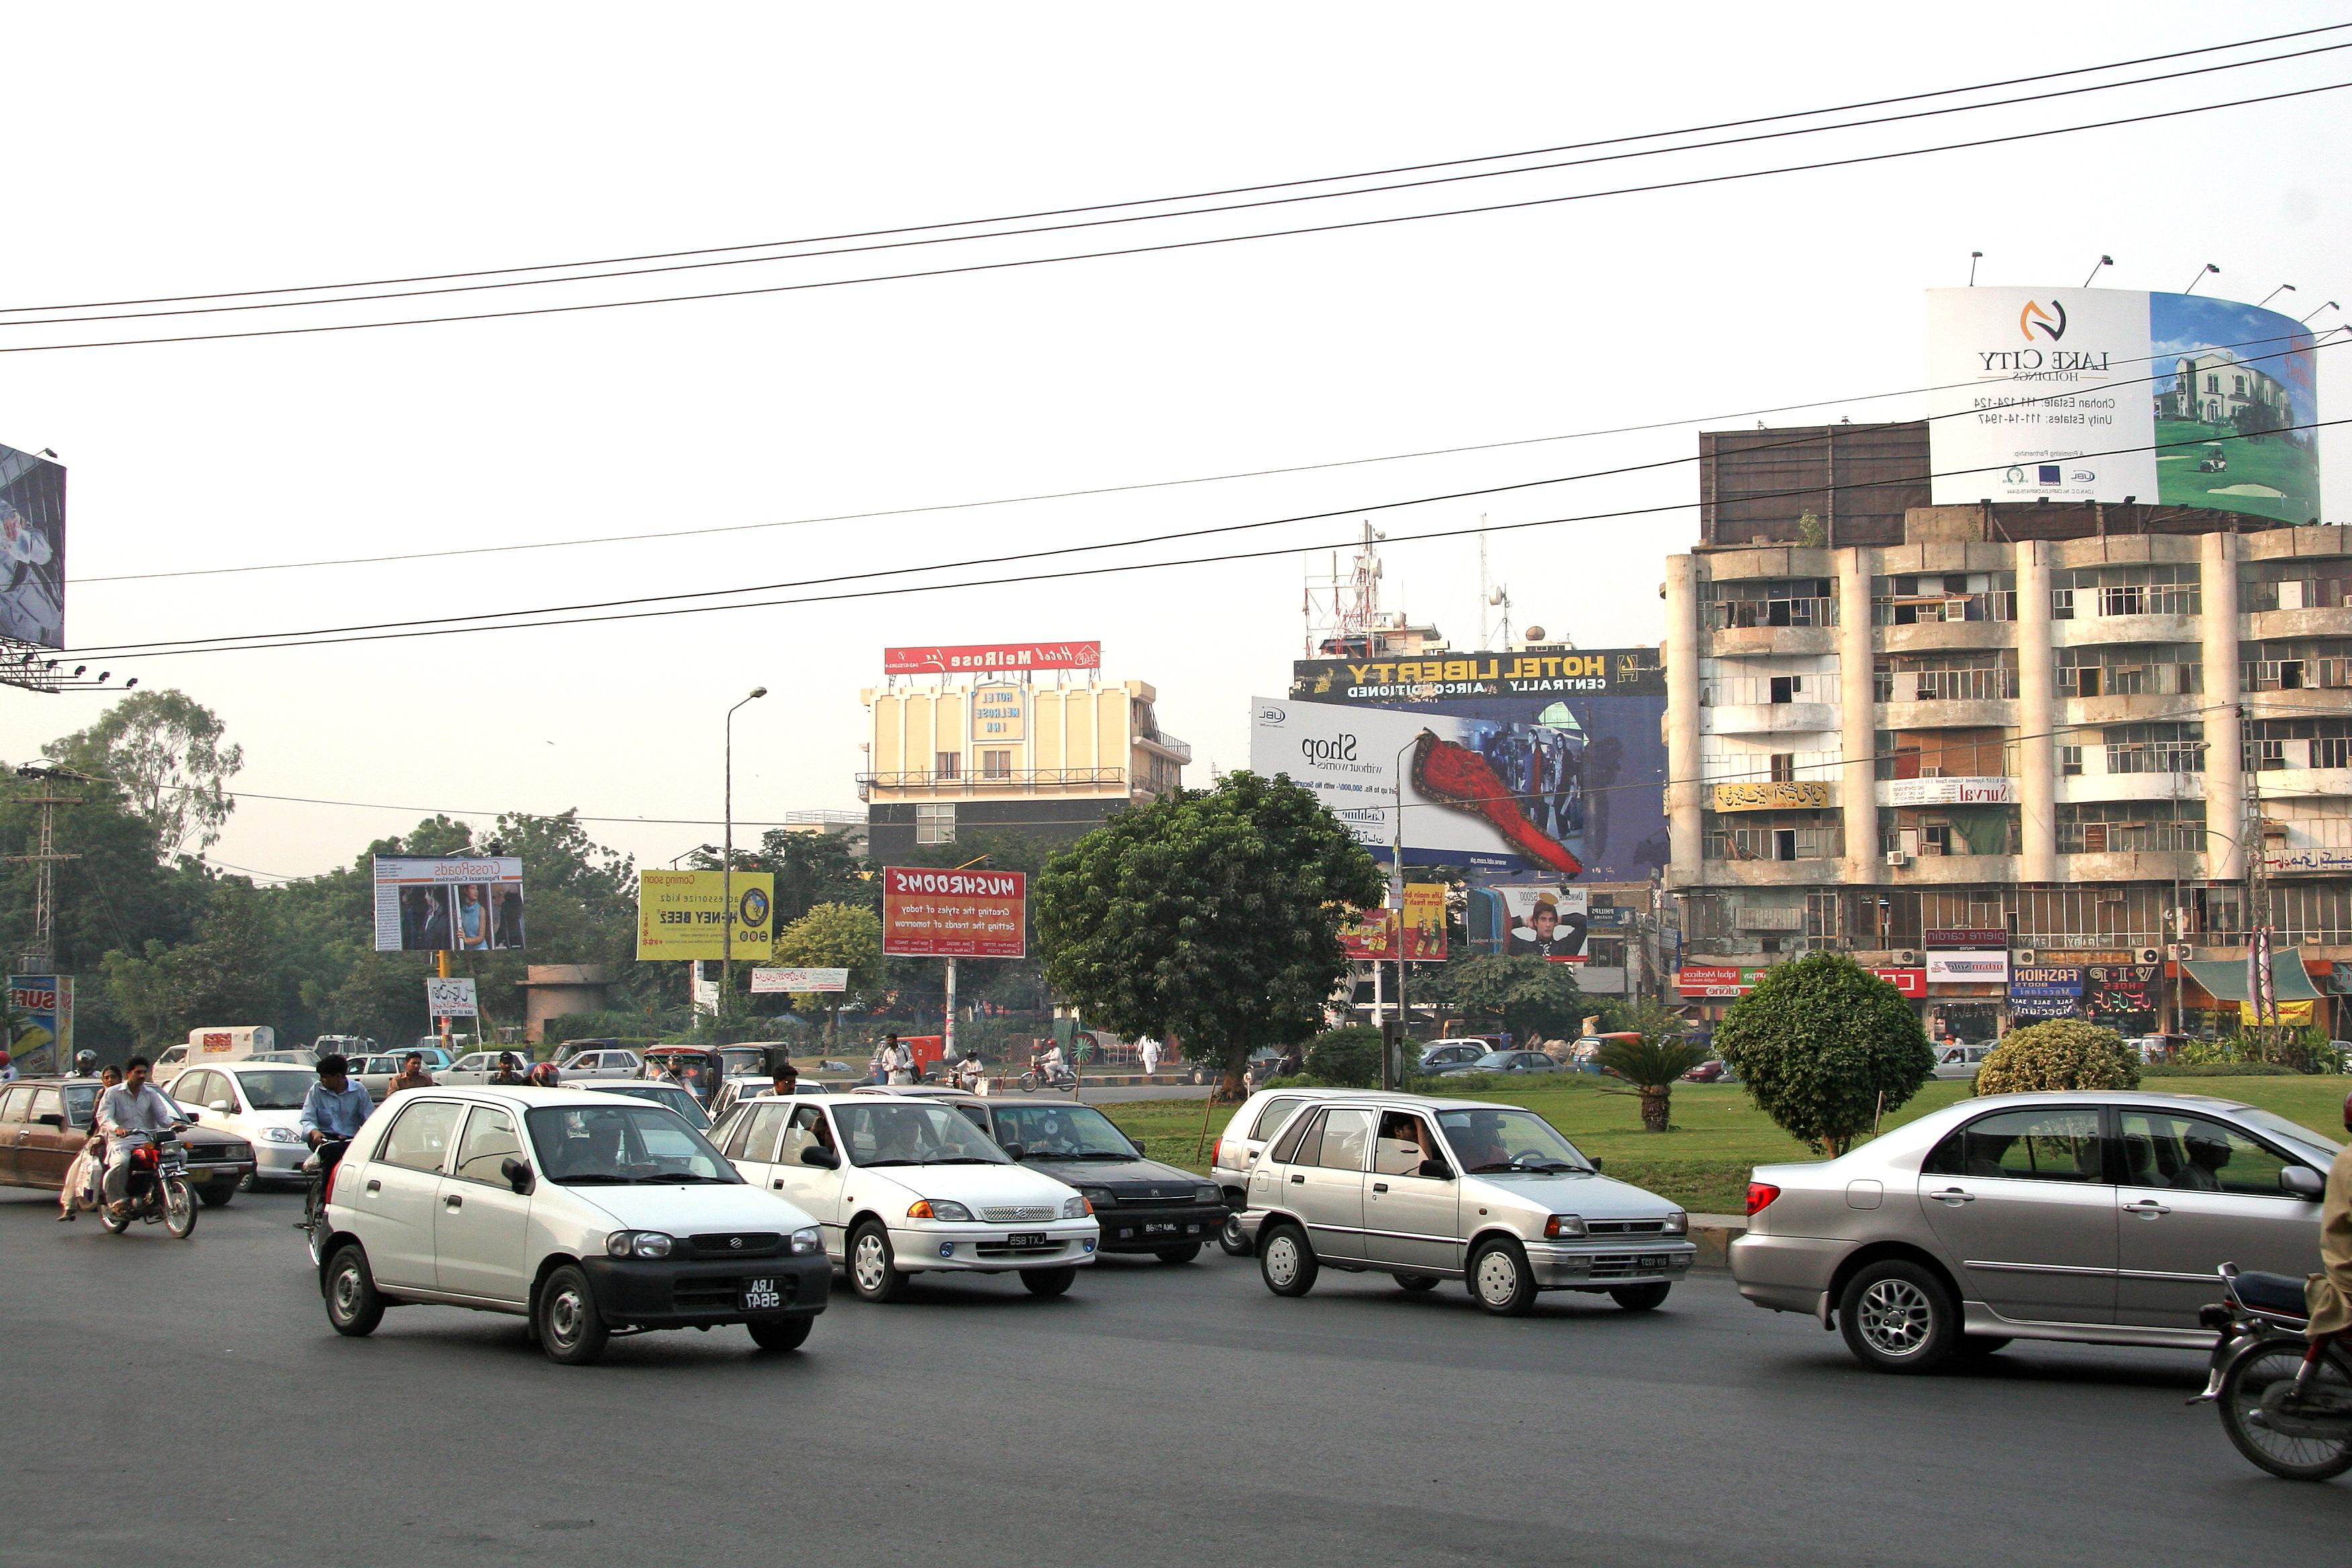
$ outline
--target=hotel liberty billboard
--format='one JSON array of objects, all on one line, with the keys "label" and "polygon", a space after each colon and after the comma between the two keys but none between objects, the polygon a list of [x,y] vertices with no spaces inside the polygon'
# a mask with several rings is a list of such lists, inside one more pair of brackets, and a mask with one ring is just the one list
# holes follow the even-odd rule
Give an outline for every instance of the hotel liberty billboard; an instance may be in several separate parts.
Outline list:
[{"label": "hotel liberty billboard", "polygon": [[2126,501],[2215,509],[2297,523],[2320,515],[2314,335],[2290,316],[2216,298],[2112,289],[1970,289],[1929,290],[1932,499],[1936,504]]},{"label": "hotel liberty billboard", "polygon": [[1482,873],[1594,881],[1649,879],[1668,859],[1664,794],[1667,763],[1661,731],[1666,689],[1655,648],[1433,653],[1411,658],[1297,660],[1288,697],[1253,700],[1251,767],[1265,775],[1283,773],[1316,791],[1377,858],[1389,859],[1402,780],[1403,858],[1407,865],[1447,865]]}]

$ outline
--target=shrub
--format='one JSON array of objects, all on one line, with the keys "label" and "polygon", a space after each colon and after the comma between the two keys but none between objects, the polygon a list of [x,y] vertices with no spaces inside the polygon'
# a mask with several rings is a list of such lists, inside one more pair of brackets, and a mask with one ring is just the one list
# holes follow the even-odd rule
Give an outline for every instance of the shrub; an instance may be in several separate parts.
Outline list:
[{"label": "shrub", "polygon": [[1324,1086],[1344,1088],[1375,1088],[1379,1086],[1382,1039],[1380,1030],[1355,1024],[1328,1031],[1309,1041],[1305,1057],[1306,1076]]},{"label": "shrub", "polygon": [[2203,1063],[2163,1063],[2144,1065],[2140,1069],[2141,1078],[2190,1078],[2272,1076],[2297,1076],[2292,1068],[2273,1064],[2254,1062],[2215,1062]]},{"label": "shrub", "polygon": [[2077,1089],[2128,1089],[2136,1088],[2141,1078],[2140,1063],[2114,1029],[2076,1019],[2054,1019],[2012,1031],[1984,1058],[1976,1078],[1976,1092],[1980,1095]]},{"label": "shrub", "polygon": [[1770,969],[1752,992],[1734,1004],[1713,1037],[1717,1053],[1738,1077],[1753,1102],[1784,1130],[1817,1151],[1841,1155],[1874,1125],[1880,1115],[1906,1102],[1933,1072],[1934,1056],[1915,1013],[1893,984],[1877,979],[1841,954],[1818,953]]}]

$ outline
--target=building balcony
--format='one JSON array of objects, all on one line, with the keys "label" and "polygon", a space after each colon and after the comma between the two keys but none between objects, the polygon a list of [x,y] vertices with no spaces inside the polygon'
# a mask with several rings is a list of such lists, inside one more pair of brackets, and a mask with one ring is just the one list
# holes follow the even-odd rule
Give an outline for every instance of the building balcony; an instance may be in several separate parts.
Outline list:
[{"label": "building balcony", "polygon": [[1833,655],[1837,652],[1839,632],[1836,626],[1758,626],[1719,628],[1709,633],[1708,652],[1717,657],[1732,657],[1770,655]]},{"label": "building balcony", "polygon": [[2102,853],[2072,853],[2059,855],[2061,879],[2067,882],[2092,883],[2143,881],[2198,883],[2207,877],[2205,854],[2192,851],[2125,851]]},{"label": "building balcony", "polygon": [[1955,728],[2012,728],[2018,723],[2016,700],[1995,699],[1958,699],[1904,701],[1887,701],[1878,704],[1874,725],[1879,730],[1908,731]]},{"label": "building balcony", "polygon": [[1710,858],[1701,860],[1696,883],[1677,888],[1677,892],[1713,887],[1834,887],[1843,882],[1843,860],[1837,856],[1787,860]]},{"label": "building balcony", "polygon": [[1949,650],[2001,649],[2018,646],[2018,627],[2012,621],[1955,621],[1880,626],[1874,628],[1874,646],[1877,650],[1891,653]]},{"label": "building balcony", "polygon": [[2248,718],[2277,718],[2314,714],[2339,715],[2352,713],[2352,689],[2315,687],[2247,690],[2242,695]]},{"label": "building balcony", "polygon": [[1701,732],[1726,735],[1769,735],[1837,731],[1841,721],[1838,708],[1824,702],[1787,702],[1783,703],[1740,703],[1706,707],[1701,710]]},{"label": "building balcony", "polygon": [[1017,770],[997,773],[940,773],[927,770],[858,773],[856,777],[861,800],[968,798],[1011,795],[1098,795],[1126,792],[1127,772],[1124,768],[1088,768]]},{"label": "building balcony", "polygon": [[2324,638],[2352,638],[2352,605],[2336,607],[2286,608],[2245,613],[2240,616],[2242,641],[2255,641]]},{"label": "building balcony", "polygon": [[[2133,801],[2180,800],[2199,801],[2204,798],[2204,780],[2201,773],[2181,772],[2104,773],[2087,772],[2078,775],[2061,775],[2055,780],[2054,801],[2060,805]],[[2337,786],[2352,794],[2352,782]],[[2084,749],[2087,755],[2099,749],[2087,744]]]},{"label": "building balcony", "polygon": [[1895,887],[1927,885],[1987,885],[2011,883],[2020,880],[2020,857],[2006,855],[1923,854],[1910,857],[1905,866],[1884,868],[1887,882]]},{"label": "building balcony", "polygon": [[2058,723],[2063,727],[2107,725],[2137,722],[2215,720],[2222,716],[2203,711],[2213,700],[2198,693],[2167,692],[2144,692],[2086,698],[2056,698],[2053,706]]},{"label": "building balcony", "polygon": [[2093,616],[2051,622],[2053,647],[2109,646],[2137,644],[2198,644],[2204,639],[2204,623],[2202,616],[2178,614],[2138,614],[2135,615]]}]

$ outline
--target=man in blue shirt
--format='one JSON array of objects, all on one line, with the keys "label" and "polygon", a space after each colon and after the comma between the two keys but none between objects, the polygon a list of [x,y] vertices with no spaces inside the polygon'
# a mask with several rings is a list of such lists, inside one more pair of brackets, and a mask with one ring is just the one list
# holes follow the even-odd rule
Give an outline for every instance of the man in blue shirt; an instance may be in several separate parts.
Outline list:
[{"label": "man in blue shirt", "polygon": [[373,1111],[373,1101],[364,1087],[350,1080],[348,1059],[340,1054],[330,1054],[320,1060],[317,1067],[319,1081],[308,1090],[297,1125],[313,1149],[323,1142],[349,1141]]}]

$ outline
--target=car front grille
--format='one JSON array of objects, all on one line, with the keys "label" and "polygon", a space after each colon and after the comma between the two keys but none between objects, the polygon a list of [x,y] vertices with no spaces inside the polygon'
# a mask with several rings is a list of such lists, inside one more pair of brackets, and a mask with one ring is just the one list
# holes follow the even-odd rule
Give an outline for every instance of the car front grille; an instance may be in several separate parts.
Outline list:
[{"label": "car front grille", "polygon": [[1592,1279],[1619,1279],[1664,1273],[1667,1267],[1665,1258],[1658,1255],[1627,1254],[1603,1254],[1591,1257],[1589,1274]]},{"label": "car front grille", "polygon": [[1629,1220],[1587,1220],[1586,1228],[1589,1235],[1662,1234],[1665,1231],[1666,1222],[1664,1218]]},{"label": "car front grille", "polygon": [[990,1206],[980,1209],[980,1216],[983,1221],[991,1223],[1006,1223],[1048,1221],[1056,1217],[1058,1212],[1054,1207],[1043,1205],[1020,1205],[1016,1206]]},{"label": "car front grille", "polygon": [[232,1162],[251,1158],[249,1151],[238,1145],[186,1145],[186,1152],[191,1161],[196,1163]]},{"label": "car front grille", "polygon": [[687,1239],[697,1256],[730,1258],[771,1256],[778,1250],[782,1243],[780,1234],[761,1232],[696,1234]]},{"label": "car front grille", "polygon": [[1189,1206],[1195,1203],[1194,1189],[1189,1185],[1113,1192],[1118,1205],[1128,1207]]}]

